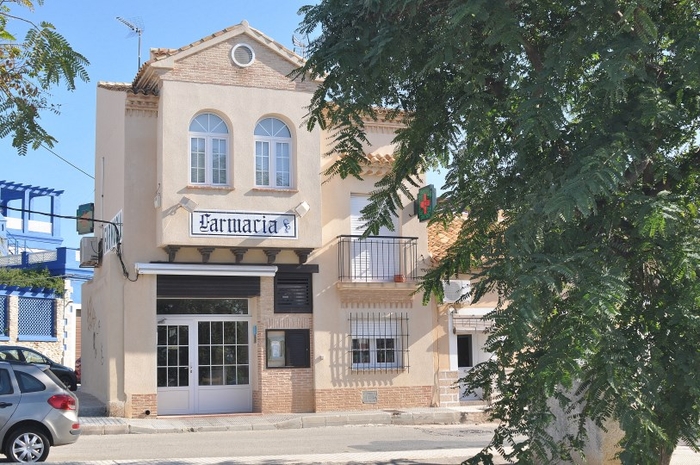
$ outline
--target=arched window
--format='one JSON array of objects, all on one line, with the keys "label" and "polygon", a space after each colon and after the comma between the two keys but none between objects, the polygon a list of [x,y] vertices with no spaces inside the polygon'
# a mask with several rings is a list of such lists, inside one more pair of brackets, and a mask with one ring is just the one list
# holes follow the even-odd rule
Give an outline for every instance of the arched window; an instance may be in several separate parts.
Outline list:
[{"label": "arched window", "polygon": [[227,185],[229,181],[228,156],[229,136],[228,128],[223,120],[218,116],[210,113],[203,113],[193,119],[189,127],[190,147],[190,183],[208,185]]},{"label": "arched window", "polygon": [[292,188],[292,142],[291,133],[286,124],[278,119],[269,117],[261,120],[257,125],[254,132],[255,146],[255,185],[260,187],[283,188]]}]

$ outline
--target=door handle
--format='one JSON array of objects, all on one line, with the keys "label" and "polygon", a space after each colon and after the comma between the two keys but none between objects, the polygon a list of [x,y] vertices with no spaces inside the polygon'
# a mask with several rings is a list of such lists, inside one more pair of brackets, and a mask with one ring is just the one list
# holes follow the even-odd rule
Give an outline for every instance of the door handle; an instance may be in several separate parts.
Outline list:
[{"label": "door handle", "polygon": [[0,408],[2,408],[9,407],[13,405],[12,403],[4,402],[0,402]]}]

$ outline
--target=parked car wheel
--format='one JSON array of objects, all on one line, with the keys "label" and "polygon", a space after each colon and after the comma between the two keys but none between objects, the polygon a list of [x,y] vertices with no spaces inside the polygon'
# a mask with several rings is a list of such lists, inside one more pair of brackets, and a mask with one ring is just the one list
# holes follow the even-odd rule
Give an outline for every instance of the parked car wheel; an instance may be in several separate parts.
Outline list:
[{"label": "parked car wheel", "polygon": [[77,390],[77,385],[73,380],[72,378],[66,375],[62,375],[58,377],[60,378],[59,379],[69,390],[73,391]]},{"label": "parked car wheel", "polygon": [[30,463],[45,461],[49,455],[50,443],[46,435],[42,432],[35,428],[29,427],[22,427],[9,434],[6,440],[6,447],[5,454],[11,462]]}]

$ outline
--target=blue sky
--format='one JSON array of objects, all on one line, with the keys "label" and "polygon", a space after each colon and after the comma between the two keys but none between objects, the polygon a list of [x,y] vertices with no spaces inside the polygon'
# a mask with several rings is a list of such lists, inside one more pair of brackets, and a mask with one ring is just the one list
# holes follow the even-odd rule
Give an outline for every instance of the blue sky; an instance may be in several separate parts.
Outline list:
[{"label": "blue sky", "polygon": [[[37,6],[34,12],[14,6],[12,13],[37,23],[41,21],[51,22],[73,47],[90,61],[88,83],[79,82],[75,91],[69,92],[57,87],[52,93],[52,101],[61,105],[61,115],[42,114],[42,125],[59,141],[52,150],[55,154],[41,148],[21,158],[8,140],[0,140],[4,161],[0,179],[62,190],[60,212],[64,215],[75,215],[78,205],[94,201],[94,180],[95,136],[95,100],[97,83],[101,81],[120,82],[132,82],[138,68],[138,37],[124,24],[115,18],[120,17],[144,30],[141,35],[141,63],[148,61],[150,48],[179,48],[245,20],[252,26],[289,48],[293,49],[292,37],[302,18],[297,14],[300,7],[314,0],[204,0],[198,3],[173,0],[125,0],[110,2],[95,0],[45,0],[44,6]],[[75,221],[65,219],[60,222],[65,247],[78,247],[80,238],[75,231]],[[11,33],[20,29],[12,21],[8,26]]]}]

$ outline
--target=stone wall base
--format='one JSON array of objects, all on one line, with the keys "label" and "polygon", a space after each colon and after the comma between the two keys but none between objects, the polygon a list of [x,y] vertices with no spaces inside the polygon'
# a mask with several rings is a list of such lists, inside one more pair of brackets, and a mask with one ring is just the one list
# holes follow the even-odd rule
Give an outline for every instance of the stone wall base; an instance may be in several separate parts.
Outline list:
[{"label": "stone wall base", "polygon": [[111,417],[126,417],[125,412],[126,414],[125,402],[121,401],[109,401],[106,406],[107,411],[107,415]]},{"label": "stone wall base", "polygon": [[451,407],[460,406],[460,394],[457,382],[459,378],[458,371],[454,370],[448,371],[439,371],[438,376],[439,402],[439,407]]}]

